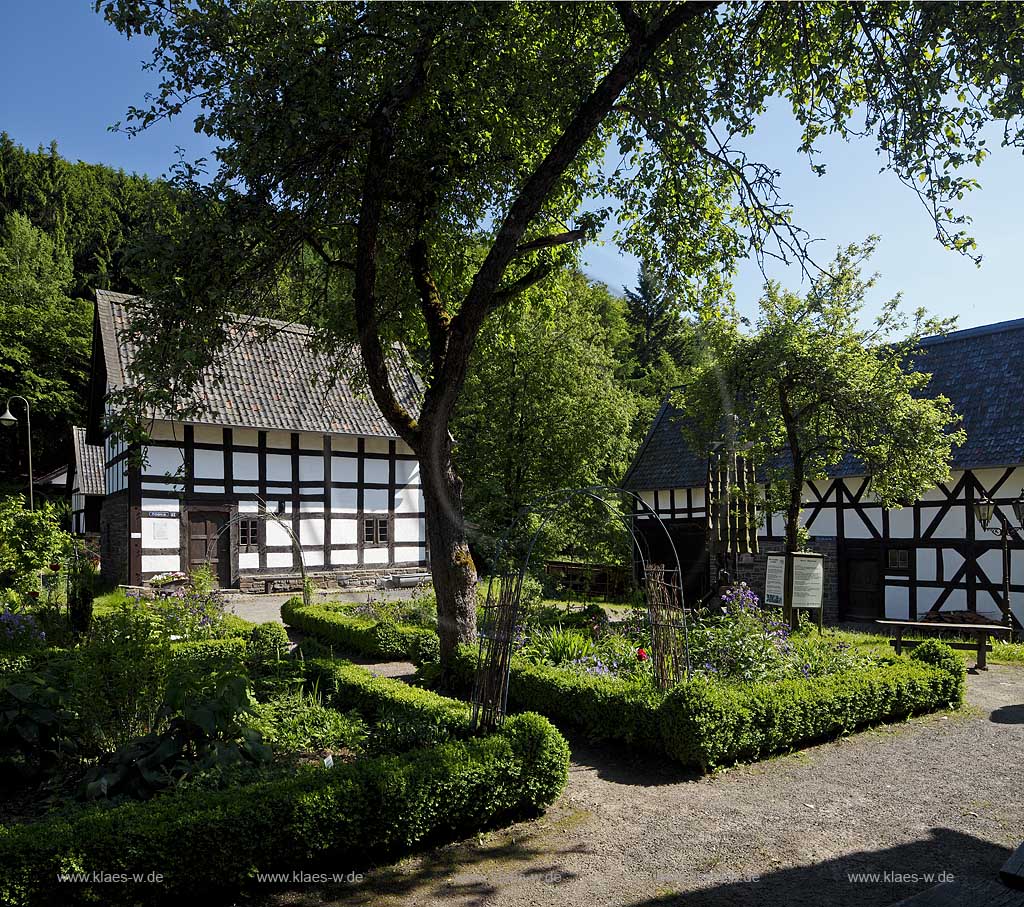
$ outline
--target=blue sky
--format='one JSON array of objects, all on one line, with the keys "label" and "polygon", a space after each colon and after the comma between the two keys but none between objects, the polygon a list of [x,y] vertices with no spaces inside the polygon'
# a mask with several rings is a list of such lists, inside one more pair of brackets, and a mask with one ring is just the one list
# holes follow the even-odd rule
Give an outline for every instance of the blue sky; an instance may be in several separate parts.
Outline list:
[{"label": "blue sky", "polygon": [[[823,158],[830,172],[823,178],[815,177],[795,152],[799,134],[781,105],[764,118],[750,147],[766,162],[781,170],[784,197],[795,206],[797,221],[822,241],[816,254],[827,262],[837,245],[858,241],[875,232],[883,237],[872,266],[883,275],[874,297],[879,301],[902,290],[908,307],[924,306],[937,315],[958,316],[961,328],[1024,316],[1024,304],[1019,286],[1022,229],[1019,222],[1024,203],[1024,162],[1019,151],[998,148],[977,173],[984,187],[968,198],[963,209],[975,218],[972,231],[985,258],[979,269],[969,260],[942,248],[933,237],[933,227],[915,195],[888,173],[879,174],[879,161],[870,142],[829,141]],[[0,12],[0,128],[29,148],[56,139],[64,156],[155,175],[167,172],[180,145],[191,158],[210,153],[211,145],[193,133],[189,119],[159,124],[137,139],[106,129],[124,116],[129,104],[140,104],[155,78],[140,67],[149,54],[143,40],[127,41],[91,11],[92,3],[73,0],[8,0]],[[636,263],[608,245],[585,250],[586,271],[617,289],[635,284]],[[753,315],[763,279],[755,263],[743,264],[734,286],[741,311]],[[802,285],[798,271],[774,266],[769,274],[796,290]]]}]

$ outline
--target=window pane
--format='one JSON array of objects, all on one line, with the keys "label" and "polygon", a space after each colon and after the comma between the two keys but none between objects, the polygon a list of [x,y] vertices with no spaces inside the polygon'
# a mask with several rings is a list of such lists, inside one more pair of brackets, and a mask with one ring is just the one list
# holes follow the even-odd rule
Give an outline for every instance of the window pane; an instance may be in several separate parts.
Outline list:
[{"label": "window pane", "polygon": [[374,544],[375,540],[375,521],[373,518],[364,519],[364,543]]},{"label": "window pane", "polygon": [[377,522],[377,538],[379,544],[387,544],[388,540],[388,523],[387,519],[379,519]]}]

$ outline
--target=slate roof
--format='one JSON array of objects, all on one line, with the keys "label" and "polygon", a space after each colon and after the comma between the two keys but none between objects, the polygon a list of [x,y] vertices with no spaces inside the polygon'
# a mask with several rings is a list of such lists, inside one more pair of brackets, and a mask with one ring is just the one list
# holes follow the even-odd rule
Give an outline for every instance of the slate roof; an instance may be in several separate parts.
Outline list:
[{"label": "slate roof", "polygon": [[[945,394],[962,417],[967,440],[953,452],[953,469],[1011,466],[1024,463],[1024,318],[925,338],[921,343],[923,353],[913,367],[933,373],[928,392]],[[694,451],[686,442],[680,428],[686,413],[670,403],[667,396],[623,481],[623,487],[636,491],[704,485],[706,474],[706,454]],[[844,464],[835,474],[857,474],[855,464]]]},{"label": "slate roof", "polygon": [[102,446],[86,444],[86,428],[72,426],[74,453],[74,474],[77,478],[77,483],[81,492],[86,495],[105,495],[104,470],[104,450]]},{"label": "slate roof", "polygon": [[[359,388],[341,373],[361,374],[362,367],[354,353],[346,353],[344,361],[333,360],[314,349],[312,331],[303,325],[263,318],[236,316],[229,328],[229,338],[215,366],[208,369],[187,403],[199,408],[184,421],[239,427],[394,438],[398,436],[380,412],[368,389]],[[126,334],[129,323],[127,304],[136,297],[97,289],[97,316],[109,388],[125,386],[134,350]],[[392,366],[392,385],[402,405],[417,413],[420,390],[414,374],[404,364]],[[154,412],[156,418],[181,418],[171,414]]]}]

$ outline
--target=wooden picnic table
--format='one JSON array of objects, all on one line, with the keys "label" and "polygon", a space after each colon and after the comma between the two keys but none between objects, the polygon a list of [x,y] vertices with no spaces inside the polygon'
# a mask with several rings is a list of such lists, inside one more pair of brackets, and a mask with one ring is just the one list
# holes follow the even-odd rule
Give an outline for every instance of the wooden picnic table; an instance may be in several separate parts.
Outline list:
[{"label": "wooden picnic table", "polygon": [[976,636],[976,641],[972,642],[957,640],[944,640],[953,648],[971,650],[976,650],[977,654],[976,670],[987,670],[987,653],[993,650],[988,638],[1001,634],[1009,634],[1010,628],[1000,624],[959,624],[922,621],[879,619],[874,623],[892,628],[896,636],[888,642],[894,647],[897,655],[902,654],[903,647],[911,648],[919,644],[919,641],[903,641],[903,633],[908,629],[913,631],[930,630],[949,631]]}]

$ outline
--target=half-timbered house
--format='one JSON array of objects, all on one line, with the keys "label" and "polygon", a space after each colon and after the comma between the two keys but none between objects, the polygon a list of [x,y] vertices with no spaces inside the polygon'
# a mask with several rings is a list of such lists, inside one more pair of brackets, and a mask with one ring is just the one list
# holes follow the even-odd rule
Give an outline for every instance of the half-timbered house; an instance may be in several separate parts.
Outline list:
[{"label": "half-timbered house", "polygon": [[[303,326],[261,319],[238,319],[228,324],[229,343],[193,393],[188,419],[151,411],[145,449],[130,448],[107,430],[110,395],[129,381],[133,349],[127,338],[128,296],[97,290],[88,440],[102,445],[104,493],[100,516],[102,571],[111,582],[139,584],[157,574],[211,564],[222,587],[296,589],[304,572],[347,585],[367,585],[383,573],[419,572],[426,562],[424,508],[416,457],[394,433],[367,392],[358,390],[312,343],[311,332]],[[418,390],[413,374],[403,367],[392,379],[400,399],[411,404]]]},{"label": "half-timbered house", "polygon": [[[917,500],[900,509],[883,509],[872,495],[868,478],[849,469],[836,469],[827,479],[806,483],[802,519],[811,537],[811,547],[826,555],[825,615],[831,619],[919,619],[932,610],[972,611],[999,621],[1004,615],[1002,544],[997,535],[984,531],[974,515],[974,502],[985,497],[996,503],[995,527],[1003,516],[1015,523],[1010,504],[1024,488],[1024,319],[959,331],[925,340],[919,367],[933,374],[929,390],[946,395],[963,418],[967,441],[954,451],[951,480],[927,491]],[[687,413],[666,399],[624,480],[624,486],[640,495],[664,520],[680,554],[687,600],[694,601],[710,588],[709,559],[705,541],[707,452],[691,448],[680,427]],[[759,534],[760,555],[740,559],[739,576],[758,588],[763,586],[766,553],[782,551],[784,531],[781,513],[764,517]],[[1018,621],[1024,621],[1024,538],[1016,531],[1010,539],[1010,605]],[[635,522],[655,558],[670,562],[665,534],[638,505]]]},{"label": "half-timbered house", "polygon": [[75,535],[98,537],[100,530],[100,514],[105,493],[104,480],[104,448],[100,445],[91,445],[86,442],[86,431],[84,427],[72,426],[72,458],[69,464],[66,481],[71,507],[71,530]]}]

